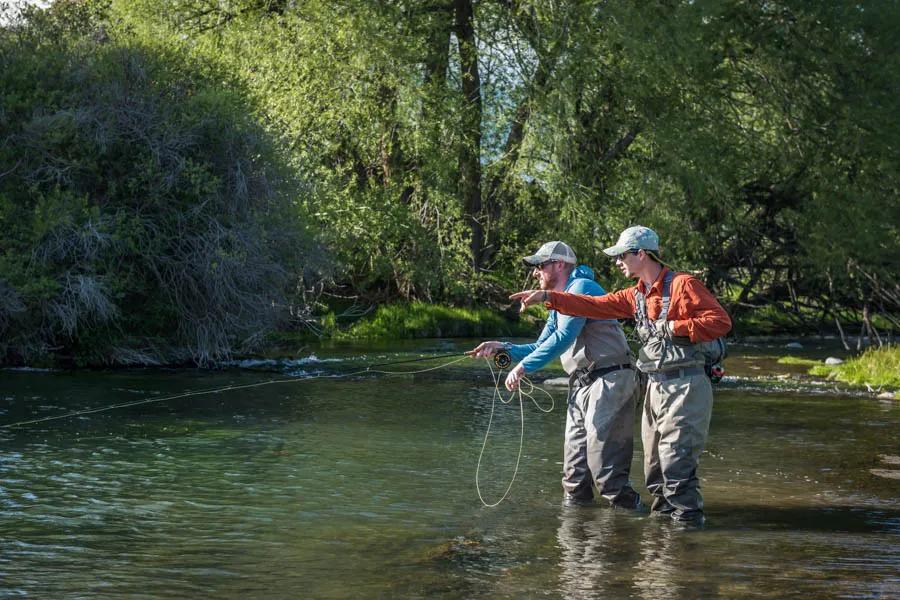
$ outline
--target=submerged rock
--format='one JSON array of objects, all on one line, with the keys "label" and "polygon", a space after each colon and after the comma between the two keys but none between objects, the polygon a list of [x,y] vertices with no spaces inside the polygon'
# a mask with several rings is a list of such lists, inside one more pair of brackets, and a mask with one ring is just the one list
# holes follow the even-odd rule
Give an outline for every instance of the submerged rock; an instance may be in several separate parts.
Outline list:
[{"label": "submerged rock", "polygon": [[557,386],[564,387],[568,386],[569,381],[567,377],[558,377],[556,378],[551,378],[546,380],[542,382],[542,385],[547,386]]},{"label": "submerged rock", "polygon": [[841,359],[836,357],[829,357],[825,359],[825,364],[830,366],[843,364],[844,360]]},{"label": "submerged rock", "polygon": [[[872,474],[879,477],[900,480],[900,470],[885,468],[874,468],[869,470]],[[880,454],[878,457],[883,464],[895,467],[900,465],[900,456],[883,454]]]},{"label": "submerged rock", "polygon": [[796,342],[790,342],[785,345],[785,348],[794,349],[802,349],[803,347],[802,343]]},{"label": "submerged rock", "polygon": [[470,538],[463,536],[458,536],[426,551],[424,558],[431,561],[453,561],[470,560],[479,556],[482,548],[482,542],[477,539]]},{"label": "submerged rock", "polygon": [[878,456],[884,464],[895,465],[900,466],[900,456],[892,455],[882,454]]}]

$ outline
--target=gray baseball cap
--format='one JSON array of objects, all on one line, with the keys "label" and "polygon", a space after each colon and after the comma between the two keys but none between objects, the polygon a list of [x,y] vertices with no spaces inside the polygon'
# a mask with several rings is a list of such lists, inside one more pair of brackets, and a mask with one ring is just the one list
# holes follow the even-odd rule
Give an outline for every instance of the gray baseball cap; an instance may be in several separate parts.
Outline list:
[{"label": "gray baseball cap", "polygon": [[536,266],[542,263],[553,260],[572,264],[576,264],[576,255],[570,246],[560,241],[553,241],[543,244],[540,249],[533,255],[524,257],[523,260],[528,266]]},{"label": "gray baseball cap", "polygon": [[650,251],[658,255],[659,253],[659,239],[657,234],[653,230],[643,226],[634,226],[626,229],[621,233],[615,245],[604,250],[604,253],[611,256],[617,256],[629,251],[642,249]]}]

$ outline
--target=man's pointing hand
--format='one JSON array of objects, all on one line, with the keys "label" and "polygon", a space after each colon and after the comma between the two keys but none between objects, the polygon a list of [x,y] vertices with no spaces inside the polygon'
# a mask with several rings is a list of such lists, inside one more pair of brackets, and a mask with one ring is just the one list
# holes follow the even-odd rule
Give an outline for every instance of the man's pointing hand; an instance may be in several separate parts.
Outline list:
[{"label": "man's pointing hand", "polygon": [[517,300],[521,302],[519,312],[523,312],[528,307],[547,300],[547,292],[543,290],[526,290],[528,291],[518,292],[509,296],[510,300],[516,301]]}]

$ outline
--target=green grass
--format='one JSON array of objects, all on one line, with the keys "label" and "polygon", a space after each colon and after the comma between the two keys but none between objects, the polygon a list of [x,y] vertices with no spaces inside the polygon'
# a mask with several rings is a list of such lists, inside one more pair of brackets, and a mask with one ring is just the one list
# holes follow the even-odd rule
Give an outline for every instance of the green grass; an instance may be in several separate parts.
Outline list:
[{"label": "green grass", "polygon": [[533,336],[538,329],[533,318],[509,319],[497,311],[485,308],[460,308],[437,305],[418,302],[380,306],[374,314],[359,321],[346,330],[335,332],[335,339],[403,339],[440,337]]},{"label": "green grass", "polygon": [[374,312],[358,318],[349,324],[341,324],[332,310],[318,317],[315,329],[280,330],[269,333],[266,338],[265,349],[260,351],[260,356],[279,357],[288,349],[293,353],[297,347],[329,340],[347,341],[368,340],[394,340],[443,337],[480,338],[519,337],[536,338],[546,316],[546,310],[534,306],[522,315],[511,316],[490,308],[461,308],[417,302],[385,305],[380,307]]},{"label": "green grass", "polygon": [[888,346],[880,348],[871,348],[858,357],[848,360],[842,364],[833,366],[817,364],[810,369],[811,374],[826,377],[854,385],[868,385],[873,387],[884,388],[900,389],[900,346]]},{"label": "green grass", "polygon": [[821,365],[820,361],[791,356],[785,356],[778,359],[778,364],[791,365],[796,365],[807,366],[812,367]]}]

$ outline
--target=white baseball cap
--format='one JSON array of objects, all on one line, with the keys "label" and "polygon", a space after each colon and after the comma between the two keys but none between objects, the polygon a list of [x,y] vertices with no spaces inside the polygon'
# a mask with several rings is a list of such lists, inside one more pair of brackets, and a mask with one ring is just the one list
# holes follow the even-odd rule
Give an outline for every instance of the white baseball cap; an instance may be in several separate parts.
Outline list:
[{"label": "white baseball cap", "polygon": [[576,255],[570,246],[560,241],[553,241],[543,244],[535,254],[524,257],[523,260],[528,266],[536,266],[548,261],[559,261],[571,264],[576,264]]}]

